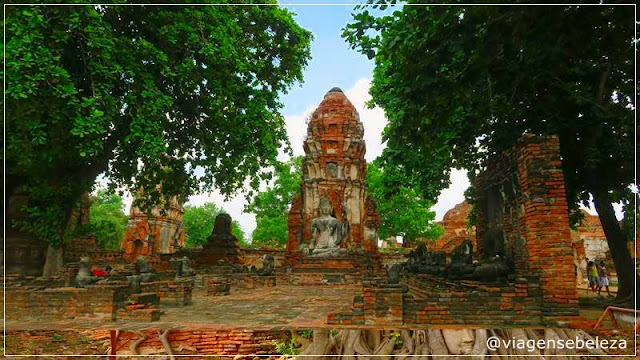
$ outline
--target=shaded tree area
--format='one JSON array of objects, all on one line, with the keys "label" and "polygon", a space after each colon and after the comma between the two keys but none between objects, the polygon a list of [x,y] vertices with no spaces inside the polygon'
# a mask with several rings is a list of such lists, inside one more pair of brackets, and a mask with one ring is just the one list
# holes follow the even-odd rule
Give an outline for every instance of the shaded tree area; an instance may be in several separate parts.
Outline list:
[{"label": "shaded tree area", "polygon": [[166,197],[185,196],[216,187],[224,194],[232,194],[248,181],[254,189],[267,175],[266,169],[276,161],[277,151],[288,143],[279,97],[302,78],[302,70],[310,57],[311,34],[296,24],[288,10],[275,6],[106,6],[6,6],[6,191],[8,200],[17,193],[25,196],[24,219],[12,225],[59,246],[70,234],[71,215],[82,194],[91,190],[98,175],[105,173],[112,189],[124,189],[133,193],[145,189],[139,205],[148,207],[161,203],[160,190]]},{"label": "shaded tree area", "polygon": [[383,107],[389,122],[383,133],[388,146],[383,155],[388,162],[402,165],[406,174],[417,177],[426,198],[433,199],[449,185],[450,168],[465,168],[474,174],[483,169],[486,158],[512,147],[524,133],[559,136],[566,190],[572,216],[592,198],[604,230],[619,279],[618,299],[630,299],[638,279],[627,245],[628,239],[616,218],[612,204],[621,201],[628,204],[634,173],[634,10],[632,6],[406,6],[381,13],[391,1],[375,1],[375,7],[360,7],[354,15],[354,22],[344,29],[343,36],[354,47],[376,61],[371,91],[372,103]]},{"label": "shaded tree area", "polygon": [[387,239],[391,237],[403,236],[403,247],[415,245],[416,240],[434,240],[443,234],[443,229],[435,223],[435,213],[429,209],[434,205],[432,201],[425,199],[418,186],[414,184],[406,185],[411,182],[399,168],[390,164],[383,164],[379,158],[368,164],[367,172],[368,192],[377,202],[380,221],[380,227],[377,233],[381,239]]},{"label": "shaded tree area", "polygon": [[[200,246],[206,243],[207,239],[212,233],[216,216],[221,213],[226,213],[224,210],[213,203],[206,203],[199,206],[185,206],[182,220],[186,236],[185,247],[192,248]],[[232,234],[238,239],[240,246],[247,246],[244,233],[238,222],[232,220]]]},{"label": "shaded tree area", "polygon": [[282,249],[286,246],[288,239],[288,228],[287,224],[289,207],[294,194],[300,191],[300,184],[302,180],[302,157],[299,156],[291,159],[287,162],[276,164],[274,172],[273,184],[269,186],[263,191],[257,193],[256,195],[246,207],[244,212],[249,212],[255,214],[256,218],[256,229],[252,232],[251,246],[256,247],[263,246]]}]

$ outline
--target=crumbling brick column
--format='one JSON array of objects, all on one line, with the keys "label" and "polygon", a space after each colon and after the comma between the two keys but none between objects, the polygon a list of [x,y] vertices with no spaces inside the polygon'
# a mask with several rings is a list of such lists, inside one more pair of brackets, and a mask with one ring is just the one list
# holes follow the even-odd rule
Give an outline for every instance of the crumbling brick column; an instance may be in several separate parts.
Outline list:
[{"label": "crumbling brick column", "polygon": [[577,301],[576,282],[568,214],[568,206],[560,156],[559,141],[557,137],[540,138],[526,135],[521,141],[518,151],[517,162],[518,176],[523,196],[522,207],[525,213],[519,218],[520,234],[524,239],[525,249],[528,256],[526,263],[530,271],[540,275],[543,316],[568,315],[577,315]]},{"label": "crumbling brick column", "polygon": [[485,248],[490,243],[484,244],[499,229],[504,238],[503,256],[513,267],[513,276],[527,278],[534,282],[539,282],[543,317],[554,317],[578,315],[575,270],[569,222],[569,214],[561,162],[558,137],[553,136],[524,135],[512,149],[497,155],[487,161],[485,169],[474,181],[475,192],[476,229],[478,252],[481,256],[490,257]]}]

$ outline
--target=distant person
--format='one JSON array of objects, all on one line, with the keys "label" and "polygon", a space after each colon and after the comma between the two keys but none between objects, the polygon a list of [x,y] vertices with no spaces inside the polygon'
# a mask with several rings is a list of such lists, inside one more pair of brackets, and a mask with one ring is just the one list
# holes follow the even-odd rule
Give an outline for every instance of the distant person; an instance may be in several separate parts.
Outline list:
[{"label": "distant person", "polygon": [[589,287],[595,294],[598,287],[598,280],[599,282],[598,275],[598,270],[594,262],[593,261],[589,261],[587,267],[587,271],[589,283]]},{"label": "distant person", "polygon": [[607,294],[608,296],[612,296],[610,292],[609,285],[609,280],[607,270],[605,265],[603,261],[600,261],[598,268],[599,285],[598,290],[598,295],[600,295],[603,286],[604,287],[606,288]]},{"label": "distant person", "polygon": [[589,265],[588,265],[590,261],[588,257],[585,257],[585,264],[586,264],[585,269],[585,273],[587,276],[587,280],[589,276]]}]

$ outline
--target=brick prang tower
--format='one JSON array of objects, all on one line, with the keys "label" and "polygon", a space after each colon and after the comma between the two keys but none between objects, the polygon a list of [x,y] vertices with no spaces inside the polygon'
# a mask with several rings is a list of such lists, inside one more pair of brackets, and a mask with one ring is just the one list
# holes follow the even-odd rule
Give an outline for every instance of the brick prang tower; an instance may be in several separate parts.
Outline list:
[{"label": "brick prang tower", "polygon": [[323,100],[309,119],[306,138],[304,142],[303,179],[300,191],[293,199],[289,215],[289,235],[287,251],[296,252],[300,244],[308,244],[311,239],[311,221],[320,215],[319,208],[321,198],[328,197],[333,205],[332,216],[343,222],[347,222],[349,230],[346,238],[340,246],[349,249],[359,250],[369,253],[377,253],[377,232],[379,221],[375,201],[367,195],[366,171],[367,165],[365,158],[366,147],[363,139],[364,129],[358,113],[341,89],[336,87],[326,93]]}]

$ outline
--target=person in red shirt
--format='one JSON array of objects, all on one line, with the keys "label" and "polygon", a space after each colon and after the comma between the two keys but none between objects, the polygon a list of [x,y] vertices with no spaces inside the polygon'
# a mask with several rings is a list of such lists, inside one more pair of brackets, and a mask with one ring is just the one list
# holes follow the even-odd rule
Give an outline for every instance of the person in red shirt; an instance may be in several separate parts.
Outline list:
[{"label": "person in red shirt", "polygon": [[104,271],[97,269],[92,270],[91,272],[94,276],[103,277],[104,277],[109,275],[112,268],[110,265],[107,265]]}]

